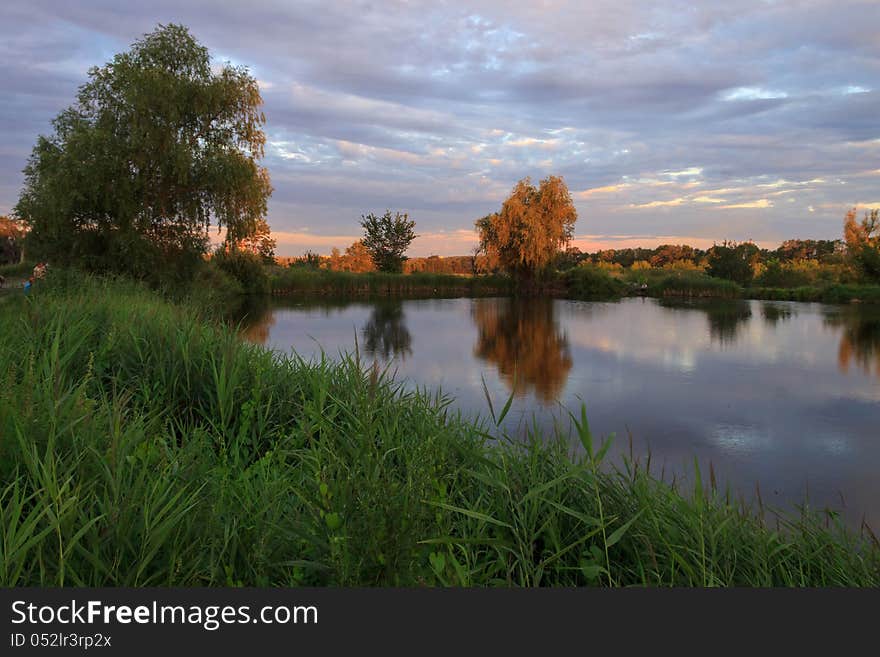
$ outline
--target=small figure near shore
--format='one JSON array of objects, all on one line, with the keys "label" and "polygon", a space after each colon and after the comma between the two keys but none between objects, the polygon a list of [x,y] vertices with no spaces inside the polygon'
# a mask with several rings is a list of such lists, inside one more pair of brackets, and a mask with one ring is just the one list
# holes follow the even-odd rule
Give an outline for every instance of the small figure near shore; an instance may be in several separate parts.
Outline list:
[{"label": "small figure near shore", "polygon": [[28,294],[33,285],[34,278],[30,277],[25,283],[23,287],[24,287],[24,294]]}]

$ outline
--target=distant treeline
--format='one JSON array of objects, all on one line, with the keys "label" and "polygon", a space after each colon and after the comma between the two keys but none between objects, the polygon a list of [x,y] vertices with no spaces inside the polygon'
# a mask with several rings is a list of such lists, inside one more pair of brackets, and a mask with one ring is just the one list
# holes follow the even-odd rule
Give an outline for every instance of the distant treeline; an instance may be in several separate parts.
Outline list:
[{"label": "distant treeline", "polygon": [[[299,257],[288,257],[276,256],[275,262],[284,267],[319,269],[341,272],[367,273],[376,271],[376,266],[360,240],[347,248],[344,253],[334,248],[329,256],[309,252]],[[403,274],[424,273],[462,275],[474,275],[488,273],[494,273],[488,265],[488,259],[482,255],[441,256],[433,255],[426,257],[415,257],[406,259],[403,264]]]},{"label": "distant treeline", "polygon": [[[555,269],[566,270],[587,262],[595,264],[606,263],[628,268],[634,266],[660,268],[678,263],[692,264],[696,267],[705,268],[714,248],[738,245],[726,242],[716,247],[701,249],[686,245],[667,244],[652,248],[605,249],[590,253],[571,246],[559,254]],[[843,240],[811,240],[791,239],[784,242],[774,250],[762,249],[750,242],[743,243],[739,246],[749,245],[750,256],[758,261],[786,263],[804,261],[811,261],[821,264],[843,264],[847,248]],[[359,242],[355,242],[343,253],[336,249],[328,256],[310,252],[301,257],[276,257],[276,262],[282,266],[315,268],[360,273],[375,271],[375,267]],[[409,258],[404,264],[404,273],[420,272],[465,275],[490,273],[492,269],[486,257],[470,255],[448,256],[431,255],[427,257]]]},{"label": "distant treeline", "polygon": [[[594,263],[604,262],[618,264],[627,268],[638,262],[645,262],[654,267],[660,267],[677,262],[690,261],[698,264],[710,256],[715,246],[705,250],[685,245],[673,245],[665,244],[652,249],[644,248],[633,248],[600,250],[594,253],[581,253],[575,246],[566,252],[567,257],[578,262],[588,259]],[[750,242],[742,243],[750,245],[758,258],[765,261],[772,260],[783,262],[791,262],[803,260],[811,260],[824,264],[839,264],[843,262],[846,246],[843,240],[813,240],[791,239],[784,241],[776,250],[762,249]],[[721,246],[730,246],[725,241]]]}]

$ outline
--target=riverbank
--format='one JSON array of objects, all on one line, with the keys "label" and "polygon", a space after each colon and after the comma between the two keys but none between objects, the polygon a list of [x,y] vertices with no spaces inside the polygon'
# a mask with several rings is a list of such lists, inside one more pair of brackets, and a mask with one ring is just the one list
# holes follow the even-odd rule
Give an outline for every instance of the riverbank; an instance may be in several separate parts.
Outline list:
[{"label": "riverbank", "polygon": [[[728,299],[783,300],[828,303],[880,303],[880,285],[832,284],[791,288],[743,287],[732,281],[711,277],[699,271],[672,272],[657,270],[627,272],[623,275],[613,275],[600,267],[579,267],[557,274],[534,287],[530,294],[580,300],[609,299],[634,296]],[[421,273],[407,274],[357,273],[275,267],[269,269],[269,288],[274,296],[330,296],[359,298],[385,296],[419,298],[423,297],[508,296],[517,294],[517,287],[511,278],[501,275],[463,276]]]},{"label": "riverbank", "polygon": [[31,296],[12,299],[0,317],[0,433],[8,439],[0,443],[0,523],[5,541],[0,561],[1,585],[259,585],[472,585],[608,585],[745,586],[880,585],[880,547],[866,529],[859,535],[845,531],[831,515],[778,516],[765,509],[745,507],[698,476],[689,490],[673,489],[637,463],[615,472],[603,461],[604,450],[580,415],[578,431],[585,455],[573,456],[564,436],[534,436],[523,444],[487,444],[496,434],[491,421],[476,423],[448,412],[448,401],[436,394],[407,392],[384,373],[365,368],[352,359],[305,362],[243,343],[234,331],[201,320],[196,308],[173,304],[133,284],[85,279],[62,286],[49,281]]},{"label": "riverbank", "polygon": [[501,276],[463,276],[425,273],[393,274],[375,272],[359,273],[289,268],[272,268],[269,273],[270,292],[276,296],[304,295],[353,297],[376,296],[399,296],[416,297],[445,296],[449,297],[466,296],[500,296],[512,294],[514,290],[512,279]]}]

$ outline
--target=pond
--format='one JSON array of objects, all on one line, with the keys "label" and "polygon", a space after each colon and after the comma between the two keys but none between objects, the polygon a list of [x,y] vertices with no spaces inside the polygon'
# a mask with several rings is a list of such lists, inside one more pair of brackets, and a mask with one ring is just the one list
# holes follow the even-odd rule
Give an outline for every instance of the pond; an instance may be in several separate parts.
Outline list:
[{"label": "pond", "polygon": [[863,517],[877,531],[880,517],[880,308],[755,301],[674,302],[648,298],[630,298],[615,302],[586,302],[554,299],[460,298],[358,302],[285,300],[250,315],[242,329],[246,339],[286,353],[292,349],[305,357],[358,349],[364,361],[390,367],[407,386],[440,390],[454,398],[453,407],[469,415],[490,416],[483,382],[497,410],[513,392],[514,400],[503,427],[514,436],[527,426],[570,428],[566,408],[577,414],[583,402],[595,436],[615,435],[614,449],[645,459],[650,452],[653,473],[688,477],[696,458],[704,471],[711,465],[719,484],[752,501],[759,493],[764,505],[791,510],[808,499],[810,507],[839,510],[849,523],[859,525]]}]

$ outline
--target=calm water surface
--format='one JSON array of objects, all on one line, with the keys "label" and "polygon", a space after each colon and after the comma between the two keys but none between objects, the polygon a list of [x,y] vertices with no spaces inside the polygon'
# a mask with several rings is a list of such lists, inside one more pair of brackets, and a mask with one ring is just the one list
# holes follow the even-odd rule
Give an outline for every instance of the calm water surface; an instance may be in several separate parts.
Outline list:
[{"label": "calm water surface", "polygon": [[759,485],[764,503],[787,508],[808,498],[811,506],[839,509],[855,525],[864,517],[876,530],[880,522],[880,310],[868,307],[753,301],[686,303],[639,298],[607,303],[560,300],[463,299],[362,302],[283,302],[251,317],[244,330],[247,339],[286,353],[292,349],[305,356],[354,350],[356,339],[363,358],[392,366],[409,387],[439,389],[455,398],[454,406],[467,414],[488,416],[482,379],[498,408],[513,390],[516,396],[505,426],[512,433],[535,421],[544,428],[560,423],[567,429],[565,407],[577,413],[583,401],[595,435],[616,434],[616,448],[628,451],[630,435],[636,455],[650,453],[657,472],[686,474],[697,457],[704,468],[711,462],[719,479],[750,499]]}]

